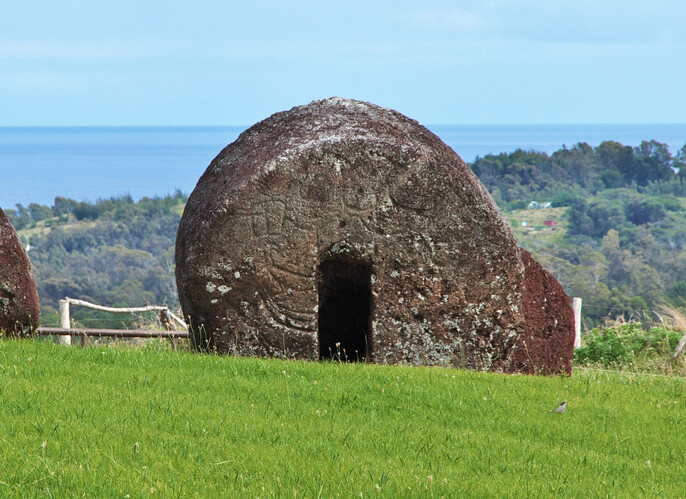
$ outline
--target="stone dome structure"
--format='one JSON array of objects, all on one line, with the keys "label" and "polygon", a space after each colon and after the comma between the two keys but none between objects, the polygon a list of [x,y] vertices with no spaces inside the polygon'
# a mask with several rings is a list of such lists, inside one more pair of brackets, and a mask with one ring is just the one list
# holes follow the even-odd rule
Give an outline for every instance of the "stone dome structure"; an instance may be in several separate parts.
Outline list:
[{"label": "stone dome structure", "polygon": [[39,299],[35,282],[31,274],[31,265],[25,250],[15,230],[3,210],[0,208],[0,331],[10,335],[25,335],[39,326],[40,312]]},{"label": "stone dome structure", "polygon": [[[489,193],[459,156],[426,128],[397,112],[360,101],[332,98],[278,113],[246,130],[211,162],[190,197],[179,227],[176,250],[176,277],[181,302],[196,348],[234,354],[314,359],[331,358],[364,359],[377,363],[456,366],[511,372],[571,372],[574,330],[569,300],[560,286],[537,290],[528,286],[522,253]],[[561,311],[555,317],[546,314],[528,323],[526,302],[543,303],[552,300]],[[549,356],[517,356],[530,336],[544,350],[553,337],[556,350]],[[529,282],[553,277],[533,265]]]}]

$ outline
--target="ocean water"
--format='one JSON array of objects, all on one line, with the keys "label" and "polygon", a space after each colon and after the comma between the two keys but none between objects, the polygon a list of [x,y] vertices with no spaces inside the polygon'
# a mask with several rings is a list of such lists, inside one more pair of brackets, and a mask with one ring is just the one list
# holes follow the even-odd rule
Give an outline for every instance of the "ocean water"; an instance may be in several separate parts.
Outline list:
[{"label": "ocean water", "polygon": [[[228,126],[224,127],[38,127],[17,128],[0,127],[0,208],[13,208],[17,202],[26,205],[33,202],[51,206],[56,196],[90,201],[129,193],[134,199],[171,194],[177,189],[189,194],[213,158],[228,144],[235,140],[246,127]],[[433,125],[427,126],[465,160],[471,162],[478,156],[514,151],[519,148],[551,153],[565,145],[569,147],[579,142],[587,142],[594,147],[605,140],[615,140],[626,145],[636,146],[643,140],[655,140],[668,144],[674,154],[686,143],[686,124],[609,125]]]}]

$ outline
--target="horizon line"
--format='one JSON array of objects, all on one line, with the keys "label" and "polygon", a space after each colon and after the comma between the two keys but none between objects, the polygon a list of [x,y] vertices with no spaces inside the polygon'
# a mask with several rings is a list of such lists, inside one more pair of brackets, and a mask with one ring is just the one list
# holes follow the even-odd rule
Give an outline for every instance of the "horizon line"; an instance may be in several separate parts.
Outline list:
[{"label": "horizon line", "polygon": [[[476,126],[480,127],[493,126],[662,126],[666,125],[675,126],[686,126],[686,121],[682,122],[589,122],[557,123],[551,122],[545,123],[541,122],[533,123],[434,123],[420,124],[425,127],[438,126]],[[159,124],[131,125],[94,124],[84,125],[0,125],[0,129],[37,128],[244,128],[246,129],[260,122],[259,121],[251,125],[239,124],[170,124],[163,125]]]}]

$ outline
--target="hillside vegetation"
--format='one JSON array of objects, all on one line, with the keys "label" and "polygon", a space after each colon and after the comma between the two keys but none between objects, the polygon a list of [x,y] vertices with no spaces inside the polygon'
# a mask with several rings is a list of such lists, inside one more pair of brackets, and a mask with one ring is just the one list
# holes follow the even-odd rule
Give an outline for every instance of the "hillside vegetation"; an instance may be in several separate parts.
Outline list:
[{"label": "hillside vegetation", "polygon": [[[576,496],[581,497],[680,497],[684,491],[686,390],[684,379],[576,371],[573,377],[510,376],[448,369],[285,361],[188,354],[155,349],[66,348],[43,342],[2,340],[0,344],[0,376],[3,381],[0,402],[0,494],[4,497],[139,497],[157,493],[165,497],[426,497]],[[548,413],[566,399],[566,414]]]},{"label": "hillside vegetation", "polygon": [[[647,323],[655,319],[654,313],[662,303],[681,308],[686,306],[686,145],[674,157],[665,144],[647,140],[635,149],[615,142],[604,142],[595,148],[583,144],[561,149],[551,155],[522,151],[477,159],[472,167],[499,204],[521,245],[558,279],[570,296],[581,297],[584,301],[583,313],[585,325],[590,329],[608,317],[639,318]],[[552,204],[550,209],[527,210],[531,201]],[[545,226],[545,221],[555,222],[555,227]]]},{"label": "hillside vegetation", "polygon": [[[665,144],[648,140],[635,149],[615,142],[605,142],[594,148],[584,143],[558,150],[553,155],[523,150],[478,158],[471,167],[497,201],[521,245],[532,253],[561,283],[569,295],[583,298],[584,327],[591,329],[610,317],[639,318],[649,325],[658,306],[666,303],[676,307],[686,307],[686,145],[673,156]],[[66,296],[82,298],[107,305],[141,305],[147,302],[178,307],[173,268],[176,231],[186,198],[181,192],[168,197],[135,201],[127,196],[88,203],[57,197],[52,207],[32,204],[5,211],[29,247],[43,312],[43,324],[56,324],[58,301]],[[116,327],[132,322],[78,310],[73,317],[85,325]],[[528,209],[532,201],[552,206],[546,209]]]},{"label": "hillside vegetation", "polygon": [[[57,324],[58,301],[66,296],[83,299],[110,306],[140,306],[146,303],[168,305],[172,308],[179,307],[174,276],[174,252],[176,233],[186,196],[178,192],[173,195],[155,199],[145,198],[137,202],[126,196],[89,203],[57,198],[52,208],[32,204],[25,210],[8,210],[8,215],[19,230],[19,235],[26,244],[30,244],[29,254],[40,297],[43,324]],[[129,327],[136,318],[130,317],[123,318],[82,309],[75,309],[71,317],[90,327]]]}]

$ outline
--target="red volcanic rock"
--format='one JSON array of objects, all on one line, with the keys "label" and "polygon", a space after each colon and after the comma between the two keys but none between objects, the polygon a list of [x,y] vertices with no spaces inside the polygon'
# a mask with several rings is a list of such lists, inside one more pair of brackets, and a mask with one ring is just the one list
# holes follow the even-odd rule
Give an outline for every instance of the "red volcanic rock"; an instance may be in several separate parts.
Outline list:
[{"label": "red volcanic rock", "polygon": [[276,114],[245,131],[211,162],[189,199],[179,227],[176,251],[176,273],[180,299],[196,348],[234,354],[316,359],[327,358],[367,359],[373,362],[456,366],[513,372],[515,347],[528,325],[523,300],[525,270],[516,241],[491,197],[467,165],[437,137],[416,122],[392,110],[359,101],[331,98]]},{"label": "red volcanic rock", "polygon": [[537,263],[526,250],[520,249],[525,267],[525,278],[522,302],[527,325],[524,333],[519,337],[511,370],[531,374],[555,374],[562,373],[571,374],[572,370],[571,361],[574,349],[574,315],[569,298],[557,280]]},{"label": "red volcanic rock", "polygon": [[0,331],[5,333],[22,335],[37,327],[39,323],[40,315],[39,300],[35,282],[31,274],[31,266],[27,255],[13,227],[4,212],[0,208]]}]

